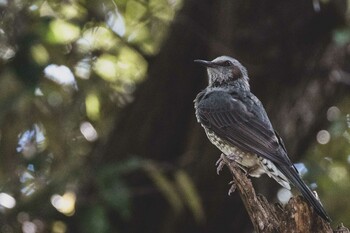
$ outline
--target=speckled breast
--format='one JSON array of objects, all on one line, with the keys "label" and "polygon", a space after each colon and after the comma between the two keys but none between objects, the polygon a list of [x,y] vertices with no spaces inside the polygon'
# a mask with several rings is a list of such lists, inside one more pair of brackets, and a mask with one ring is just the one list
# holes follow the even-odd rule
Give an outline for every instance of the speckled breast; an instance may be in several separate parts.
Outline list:
[{"label": "speckled breast", "polygon": [[256,154],[245,152],[223,140],[219,137],[212,131],[208,129],[205,129],[205,131],[209,140],[223,153],[230,159],[236,162],[245,168],[255,168],[253,174],[249,174],[252,176],[258,177],[265,172],[263,168],[259,169],[261,166],[261,161]]}]

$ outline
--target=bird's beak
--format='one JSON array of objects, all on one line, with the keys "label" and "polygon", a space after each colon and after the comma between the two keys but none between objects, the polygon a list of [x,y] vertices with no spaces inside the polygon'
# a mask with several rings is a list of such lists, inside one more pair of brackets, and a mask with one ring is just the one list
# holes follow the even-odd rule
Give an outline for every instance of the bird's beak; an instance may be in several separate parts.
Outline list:
[{"label": "bird's beak", "polygon": [[218,66],[213,62],[211,61],[201,60],[198,59],[193,61],[196,63],[198,63],[206,67],[214,67]]}]

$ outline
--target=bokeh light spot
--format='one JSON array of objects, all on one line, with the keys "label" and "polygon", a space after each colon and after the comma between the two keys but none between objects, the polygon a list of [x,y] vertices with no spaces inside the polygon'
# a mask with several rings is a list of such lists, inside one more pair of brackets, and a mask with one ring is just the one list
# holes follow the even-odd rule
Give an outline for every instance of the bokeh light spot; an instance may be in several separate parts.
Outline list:
[{"label": "bokeh light spot", "polygon": [[86,9],[77,4],[73,2],[68,2],[70,3],[63,4],[61,8],[61,14],[67,19],[78,19],[86,15]]},{"label": "bokeh light spot", "polygon": [[89,93],[91,94],[87,95],[85,103],[86,105],[86,113],[89,119],[94,120],[98,120],[100,117],[100,103],[99,99],[97,95],[93,93]]},{"label": "bokeh light spot", "polygon": [[331,166],[329,170],[329,175],[331,179],[335,182],[342,182],[347,180],[348,178],[348,173],[347,169],[343,166],[339,165],[333,165],[335,166]]},{"label": "bokeh light spot", "polygon": [[45,77],[63,86],[69,86],[77,90],[77,84],[74,76],[70,69],[66,66],[62,65],[50,64],[44,70]]},{"label": "bokeh light spot", "polygon": [[32,128],[27,130],[20,135],[19,136],[18,144],[17,149],[16,147],[17,152],[22,153],[25,158],[29,159],[33,157],[37,152],[39,152],[43,151],[46,147],[46,145],[45,130],[41,124],[34,124]]},{"label": "bokeh light spot", "polygon": [[308,171],[308,170],[304,163],[295,163],[294,165],[298,171],[301,176],[304,176]]},{"label": "bokeh light spot", "polygon": [[22,225],[22,229],[23,233],[35,233],[37,232],[37,228],[35,224],[34,223],[29,221],[25,221]]},{"label": "bokeh light spot", "polygon": [[22,224],[26,221],[29,221],[30,217],[28,213],[24,212],[21,212],[17,214],[17,221]]},{"label": "bokeh light spot", "polygon": [[49,58],[50,58],[48,53],[44,46],[40,44],[32,46],[31,50],[31,54],[34,60],[37,64],[42,65],[48,62]]},{"label": "bokeh light spot", "polygon": [[108,50],[112,47],[114,46],[118,46],[118,40],[116,36],[108,29],[106,27],[98,26],[99,27],[94,27],[90,28],[83,32],[83,34],[81,38],[77,40],[76,45],[77,43],[78,49],[81,53],[86,53],[93,50]]},{"label": "bokeh light spot", "polygon": [[117,69],[118,59],[114,56],[106,54],[104,54],[98,58],[94,64],[94,69],[98,75],[107,81],[112,82],[116,81],[118,77],[117,76]]},{"label": "bokeh light spot", "polygon": [[319,144],[323,144],[323,145],[328,143],[330,141],[331,137],[330,133],[326,130],[322,130],[318,132],[316,137],[317,141]]},{"label": "bokeh light spot", "polygon": [[74,214],[75,210],[76,194],[73,192],[68,191],[62,196],[56,194],[51,197],[51,204],[60,212],[68,216],[72,216]]},{"label": "bokeh light spot", "polygon": [[6,208],[11,209],[16,205],[16,200],[10,195],[6,193],[0,193],[0,205]]},{"label": "bokeh light spot", "polygon": [[93,127],[91,123],[87,122],[83,122],[82,124],[81,122],[80,129],[81,133],[82,133],[86,140],[91,142],[97,140],[98,136],[98,134],[94,127]]},{"label": "bokeh light spot", "polygon": [[79,61],[74,68],[74,69],[76,76],[82,79],[84,79],[86,80],[90,78],[91,70],[91,58],[87,57]]},{"label": "bokeh light spot", "polygon": [[80,32],[80,28],[77,26],[68,22],[61,20],[54,20],[50,25],[51,34],[50,41],[56,43],[64,43],[62,44],[70,43],[74,41],[79,38]]},{"label": "bokeh light spot", "polygon": [[117,8],[115,10],[111,11],[108,12],[106,16],[106,23],[109,27],[113,31],[120,36],[123,36],[125,33],[126,28],[125,27],[125,23],[123,17],[119,12]]},{"label": "bokeh light spot", "polygon": [[65,233],[67,229],[67,227],[65,223],[61,221],[55,221],[52,226],[52,233]]},{"label": "bokeh light spot", "polygon": [[330,107],[327,111],[327,119],[330,121],[334,121],[338,119],[340,117],[341,113],[338,107],[334,106]]},{"label": "bokeh light spot", "polygon": [[283,204],[286,204],[292,196],[292,195],[291,191],[285,188],[281,188],[277,193],[277,197],[279,201]]},{"label": "bokeh light spot", "polygon": [[56,17],[56,14],[48,2],[49,1],[44,1],[41,5],[39,11],[40,17]]}]

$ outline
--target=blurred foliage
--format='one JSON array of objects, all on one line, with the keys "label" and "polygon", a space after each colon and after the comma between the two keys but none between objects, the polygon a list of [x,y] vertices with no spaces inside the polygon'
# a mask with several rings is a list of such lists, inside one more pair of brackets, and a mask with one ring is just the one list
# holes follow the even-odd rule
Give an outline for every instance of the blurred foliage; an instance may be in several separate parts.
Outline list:
[{"label": "blurred foliage", "polygon": [[[99,156],[104,151],[94,151],[96,144],[106,140],[120,109],[132,100],[135,87],[146,78],[149,60],[158,53],[168,32],[169,26],[182,4],[182,0],[111,0],[93,1],[73,0],[67,1],[45,0],[0,0],[0,189],[0,232],[53,232],[57,233],[72,232],[118,232],[123,221],[130,221],[134,213],[132,199],[137,193],[125,178],[137,174],[143,174],[154,183],[154,188],[161,193],[175,215],[180,215],[187,208],[199,224],[206,219],[200,198],[189,175],[182,169],[168,169],[156,162],[135,157],[113,164],[99,163]],[[317,180],[318,190],[333,218],[350,219],[344,212],[350,209],[349,202],[343,203],[333,201],[347,195],[350,191],[348,179],[350,170],[350,129],[349,102],[347,98],[331,111],[330,125],[325,131],[329,133],[329,140],[323,144],[315,143],[308,153],[305,163],[311,172],[306,174],[308,180]],[[349,27],[334,31],[334,41],[339,44],[350,43]],[[119,215],[112,219],[109,215],[112,210]]]},{"label": "blurred foliage", "polygon": [[329,122],[328,128],[319,131],[315,138],[315,143],[310,148],[306,155],[305,160],[306,166],[309,171],[306,175],[306,180],[312,181],[310,186],[316,189],[322,199],[322,200],[331,214],[332,218],[342,222],[349,227],[350,223],[350,202],[344,199],[350,191],[350,185],[349,181],[350,173],[350,104],[350,98],[345,98],[338,103],[337,106],[330,106],[325,116]]},{"label": "blurred foliage", "polygon": [[[187,187],[177,188],[162,172],[149,171],[152,162],[135,158],[115,164],[98,166],[94,161],[98,155],[93,155],[93,149],[97,142],[102,142],[106,140],[121,107],[130,102],[136,85],[146,78],[148,59],[157,54],[167,33],[170,24],[182,4],[182,0],[123,0],[85,1],[75,0],[69,1],[41,0],[19,1],[0,1],[0,188],[0,232],[66,232],[71,230],[70,218],[78,219],[79,232],[118,232],[115,222],[110,222],[107,211],[115,210],[123,221],[128,221],[132,214],[132,190],[125,178],[129,174],[147,170],[151,179],[163,181],[155,184],[161,191],[171,186],[176,193],[179,188],[188,196],[197,197],[190,178],[183,171],[182,179],[187,181]],[[201,216],[200,203],[192,204],[196,217]],[[97,189],[97,196],[90,196],[88,188]],[[180,199],[179,204],[187,201]],[[169,205],[173,203],[169,197]],[[167,193],[162,191],[167,199]]]},{"label": "blurred foliage", "polygon": [[166,176],[164,176],[164,171],[162,171],[162,167],[151,162],[148,162],[144,168],[148,175],[150,177],[161,192],[164,195],[171,206],[175,214],[179,215],[184,212],[184,207],[187,206],[191,210],[194,217],[197,223],[202,223],[204,219],[204,211],[200,201],[201,199],[195,188],[193,183],[191,179],[186,172],[180,169],[174,173],[174,182]]}]

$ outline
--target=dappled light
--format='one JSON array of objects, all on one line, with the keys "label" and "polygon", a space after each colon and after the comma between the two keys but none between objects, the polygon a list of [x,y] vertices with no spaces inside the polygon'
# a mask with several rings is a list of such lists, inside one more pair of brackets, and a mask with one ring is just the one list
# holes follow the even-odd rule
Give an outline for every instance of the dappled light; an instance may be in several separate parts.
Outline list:
[{"label": "dappled light", "polygon": [[16,149],[18,153],[19,152],[22,153],[24,157],[28,159],[32,158],[35,154],[44,150],[46,146],[45,143],[45,139],[43,127],[42,125],[40,128],[38,124],[34,124],[32,128],[32,129],[27,130],[24,132],[19,136],[18,145]]},{"label": "dappled light", "polygon": [[49,26],[48,37],[49,42],[53,43],[64,44],[70,43],[74,41],[79,38],[80,32],[80,28],[77,26],[73,24],[66,22],[62,20],[53,20],[50,24]]},{"label": "dappled light", "polygon": [[68,67],[62,65],[60,66],[53,64],[49,64],[44,70],[44,75],[49,79],[63,86],[69,86],[72,88],[76,90],[78,90],[78,87],[73,74]]},{"label": "dappled light", "polygon": [[[350,191],[350,93],[334,91],[331,84],[349,87],[350,73],[339,65],[346,54],[339,57],[331,54],[322,59],[326,41],[343,53],[350,42],[349,10],[344,15],[344,22],[334,16],[327,16],[332,24],[325,26],[325,38],[313,27],[300,29],[300,21],[290,24],[299,29],[284,35],[285,42],[269,36],[278,36],[283,25],[276,22],[273,13],[261,20],[267,10],[258,4],[239,1],[233,4],[226,0],[221,3],[179,0],[113,0],[91,1],[74,0],[68,1],[46,0],[25,1],[0,0],[0,232],[13,233],[17,232],[32,233],[51,232],[55,233],[78,232],[90,233],[135,232],[141,228],[146,232],[225,232],[215,229],[249,229],[241,233],[251,232],[250,222],[235,226],[247,216],[236,200],[237,193],[227,196],[229,178],[224,174],[216,177],[214,164],[220,153],[207,143],[204,133],[198,131],[192,103],[196,93],[205,86],[206,80],[197,78],[205,73],[191,64],[194,59],[211,59],[215,54],[240,55],[251,72],[251,82],[265,106],[275,128],[281,135],[297,170],[312,190],[317,192],[332,218],[350,225],[350,201],[344,201]],[[308,17],[318,19],[334,8],[329,1],[309,0]],[[268,192],[269,196],[283,204],[287,203],[295,193],[284,188],[270,189],[270,183],[262,183],[259,188]],[[255,15],[258,20],[248,25],[245,20],[255,20],[251,13],[244,13],[256,5],[262,10]],[[305,56],[314,45],[316,51],[307,61]],[[260,27],[258,31],[251,34],[250,30]],[[295,43],[286,40],[293,36]]]},{"label": "dappled light", "polygon": [[283,204],[289,203],[288,202],[292,196],[292,194],[290,190],[283,188],[282,188],[278,190],[277,195],[278,200]]},{"label": "dappled light", "polygon": [[[40,0],[29,3],[22,1],[0,1],[0,6],[2,14],[0,28],[0,65],[6,64],[1,71],[0,87],[1,123],[1,161],[4,166],[0,172],[7,175],[0,178],[0,209],[2,215],[19,205],[19,211],[27,210],[22,206],[37,199],[44,207],[44,216],[40,217],[34,211],[41,211],[41,205],[33,204],[27,211],[33,214],[22,214],[23,220],[17,222],[19,227],[6,225],[0,231],[11,232],[18,227],[24,232],[47,232],[46,228],[57,233],[66,232],[69,228],[66,223],[54,215],[58,212],[70,218],[75,214],[77,201],[82,194],[65,187],[79,188],[75,182],[86,175],[77,173],[77,168],[87,160],[96,141],[104,141],[112,128],[112,123],[122,105],[129,104],[136,86],[146,78],[148,62],[144,55],[156,55],[166,35],[169,26],[181,6],[181,0],[171,1],[156,0],[148,2],[140,1],[114,1],[87,2],[75,1],[65,2]],[[122,216],[130,216],[129,203],[130,191],[121,178],[111,181],[116,187],[102,185],[106,178],[101,178],[101,197],[112,204]],[[9,128],[4,125],[5,121],[12,121],[13,127]],[[92,216],[103,209],[90,209]],[[100,232],[95,225],[92,232]],[[91,172],[87,167],[87,175]],[[45,192],[46,198],[41,197]]]},{"label": "dappled light", "polygon": [[307,174],[308,170],[304,163],[295,163],[294,165],[298,171],[301,176],[305,176],[303,175]]},{"label": "dappled light", "polygon": [[80,124],[80,130],[83,135],[87,141],[94,141],[98,139],[98,135],[95,129],[92,125],[92,124],[88,122],[84,122]]},{"label": "dappled light", "polygon": [[10,195],[6,193],[0,193],[0,206],[4,207],[8,209],[12,209],[16,204],[16,200]]},{"label": "dappled light", "polygon": [[[323,201],[325,205],[330,206],[330,210],[333,211],[337,208],[350,208],[350,203],[346,202],[338,203],[336,200],[350,191],[349,178],[350,167],[349,166],[348,159],[350,151],[350,141],[348,136],[350,132],[350,128],[347,122],[347,117],[349,110],[349,99],[345,98],[336,105],[329,107],[325,114],[326,119],[330,122],[328,129],[323,129],[317,132],[315,145],[310,148],[305,161],[306,165],[310,168],[312,167],[313,172],[306,173],[306,178],[311,182],[310,187],[320,193],[319,195],[324,197]],[[344,219],[347,215],[345,213]]]},{"label": "dappled light", "polygon": [[331,137],[331,136],[327,130],[322,130],[318,132],[316,138],[317,138],[317,142],[321,144],[326,144],[330,141]]},{"label": "dappled light", "polygon": [[51,197],[51,204],[60,212],[68,216],[72,216],[74,214],[75,210],[76,195],[74,192],[68,191],[61,196],[61,195],[55,194],[52,196]]},{"label": "dappled light", "polygon": [[95,121],[100,119],[100,111],[101,113],[100,105],[100,101],[96,93],[91,93],[86,96],[85,104],[86,108],[86,114],[88,118]]},{"label": "dappled light", "polygon": [[61,221],[55,221],[52,225],[52,232],[55,233],[65,233],[67,229],[67,227],[65,223]]},{"label": "dappled light", "polygon": [[338,183],[343,182],[344,182],[348,179],[349,175],[347,170],[346,170],[345,166],[335,165],[334,165],[330,168],[329,172],[329,176],[333,181]]}]

